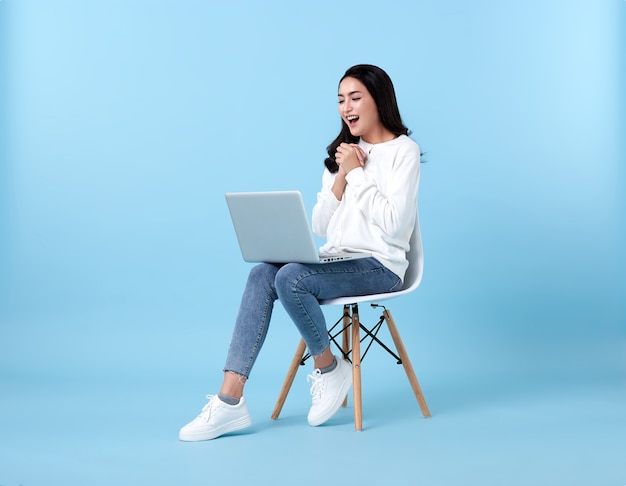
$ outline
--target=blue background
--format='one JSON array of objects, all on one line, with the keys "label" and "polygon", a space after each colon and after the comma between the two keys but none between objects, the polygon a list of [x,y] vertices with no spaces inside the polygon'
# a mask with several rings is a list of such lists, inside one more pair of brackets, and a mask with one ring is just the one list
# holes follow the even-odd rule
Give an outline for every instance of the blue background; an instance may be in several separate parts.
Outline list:
[{"label": "blue background", "polygon": [[[237,485],[252,481],[313,484],[353,474],[365,484],[410,476],[428,485],[467,484],[618,485],[626,483],[626,196],[625,140],[626,1],[495,1],[253,1],[1,1],[0,9],[0,484],[201,484],[235,476]],[[320,185],[326,146],[339,131],[336,84],[347,67],[357,63],[380,64],[393,78],[403,118],[425,153],[419,202],[426,261],[424,281],[415,294],[389,302],[434,416],[424,421],[400,368],[374,350],[364,366],[364,433],[353,432],[350,406],[327,427],[311,429],[304,419],[309,406],[304,371],[299,374],[279,422],[268,418],[298,337],[280,305],[246,393],[255,424],[250,431],[203,444],[179,444],[177,430],[201,409],[204,393],[216,393],[241,291],[250,265],[242,262],[223,196],[226,191],[300,189],[310,209]],[[357,458],[368,468],[375,453],[380,463],[372,470],[350,471]],[[339,309],[325,309],[331,321]],[[366,308],[364,319],[378,314]]]}]

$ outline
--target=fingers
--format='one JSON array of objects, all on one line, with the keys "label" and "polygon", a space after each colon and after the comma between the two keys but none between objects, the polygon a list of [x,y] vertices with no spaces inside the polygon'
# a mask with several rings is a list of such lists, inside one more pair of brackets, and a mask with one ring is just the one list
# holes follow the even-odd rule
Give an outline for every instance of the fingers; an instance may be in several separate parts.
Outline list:
[{"label": "fingers", "polygon": [[335,157],[337,164],[341,166],[345,163],[352,168],[358,167],[359,166],[364,167],[367,157],[364,151],[358,145],[354,144],[343,143],[338,146]]},{"label": "fingers", "polygon": [[365,153],[362,149],[362,148],[357,145],[353,144],[352,147],[354,147],[355,153],[359,162],[362,168],[365,164],[365,161],[366,157]]}]

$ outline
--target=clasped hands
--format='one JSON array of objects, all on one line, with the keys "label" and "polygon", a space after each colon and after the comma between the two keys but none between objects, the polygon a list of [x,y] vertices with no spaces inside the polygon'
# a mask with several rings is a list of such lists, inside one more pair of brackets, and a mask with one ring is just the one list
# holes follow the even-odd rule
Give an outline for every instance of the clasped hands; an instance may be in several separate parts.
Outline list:
[{"label": "clasped hands", "polygon": [[366,153],[362,149],[362,148],[355,144],[349,144],[344,142],[339,145],[335,154],[335,159],[339,167],[339,171],[345,174],[358,167],[364,167],[367,157]]}]

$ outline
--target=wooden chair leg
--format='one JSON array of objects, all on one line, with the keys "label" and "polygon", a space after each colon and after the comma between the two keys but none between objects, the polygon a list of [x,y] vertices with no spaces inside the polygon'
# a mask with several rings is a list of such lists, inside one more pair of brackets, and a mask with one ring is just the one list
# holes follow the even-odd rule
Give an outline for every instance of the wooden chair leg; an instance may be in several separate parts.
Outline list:
[{"label": "wooden chair leg", "polygon": [[418,381],[411,363],[398,331],[396,324],[388,310],[384,310],[383,315],[388,327],[396,348],[401,359],[407,376],[414,393],[424,417],[430,417],[430,413]]},{"label": "wooden chair leg", "polygon": [[298,370],[298,368],[306,350],[306,345],[305,340],[301,339],[294,356],[285,379],[278,398],[271,416],[272,419],[276,420],[279,416],[285,401]]},{"label": "wooden chair leg", "polygon": [[354,413],[355,430],[362,431],[362,401],[361,378],[361,365],[360,342],[360,325],[358,305],[354,304],[352,307],[352,353],[353,389]]},{"label": "wooden chair leg", "polygon": [[[344,310],[342,322],[343,327],[342,336],[342,350],[344,356],[348,356],[350,349],[350,325],[351,321],[350,312],[350,305],[344,305]],[[343,407],[347,407],[348,403],[348,396],[346,395],[342,405]]]}]

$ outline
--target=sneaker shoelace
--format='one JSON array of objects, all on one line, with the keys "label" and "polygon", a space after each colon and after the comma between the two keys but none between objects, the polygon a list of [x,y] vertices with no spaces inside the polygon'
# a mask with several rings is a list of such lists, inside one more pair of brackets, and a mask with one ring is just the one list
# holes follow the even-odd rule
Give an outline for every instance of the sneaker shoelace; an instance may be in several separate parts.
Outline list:
[{"label": "sneaker shoelace", "polygon": [[325,380],[324,380],[320,370],[316,369],[313,373],[307,376],[307,381],[312,383],[310,391],[314,403],[320,400],[324,390]]},{"label": "sneaker shoelace", "polygon": [[198,417],[208,422],[211,416],[212,412],[219,400],[217,395],[206,395],[206,397],[209,401],[202,409]]}]

